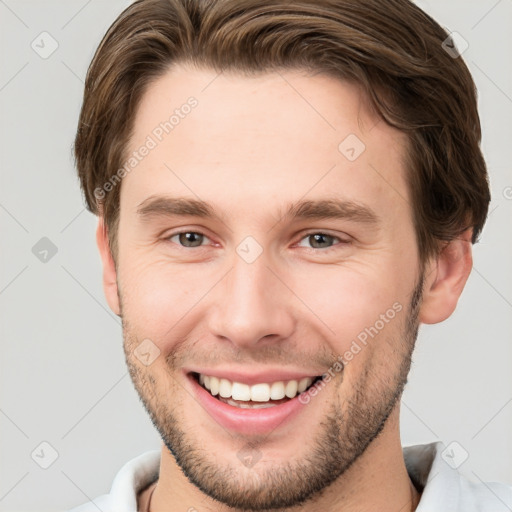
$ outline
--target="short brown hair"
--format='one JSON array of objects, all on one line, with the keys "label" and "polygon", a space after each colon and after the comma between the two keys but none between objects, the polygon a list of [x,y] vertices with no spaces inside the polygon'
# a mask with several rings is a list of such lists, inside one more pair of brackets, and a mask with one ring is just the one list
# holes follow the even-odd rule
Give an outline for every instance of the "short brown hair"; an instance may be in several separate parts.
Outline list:
[{"label": "short brown hair", "polygon": [[89,210],[104,217],[112,252],[115,258],[121,186],[115,186],[107,193],[97,194],[122,165],[133,128],[137,107],[148,85],[165,74],[173,63],[190,63],[220,72],[227,70],[248,74],[287,69],[299,69],[322,73],[358,84],[369,99],[370,105],[386,123],[399,129],[408,136],[407,175],[419,252],[422,263],[438,252],[442,242],[451,240],[473,227],[472,242],[476,242],[486,220],[490,196],[486,167],[480,148],[481,131],[474,83],[463,60],[444,50],[448,34],[430,17],[408,0],[137,0],[120,15],[107,31],[96,52],[87,73],[84,96],[74,148],[79,177]]}]

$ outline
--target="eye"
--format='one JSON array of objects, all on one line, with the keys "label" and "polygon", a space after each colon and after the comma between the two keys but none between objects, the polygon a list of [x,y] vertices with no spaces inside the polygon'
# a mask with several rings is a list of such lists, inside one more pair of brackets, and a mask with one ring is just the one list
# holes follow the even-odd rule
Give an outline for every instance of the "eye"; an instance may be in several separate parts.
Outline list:
[{"label": "eye", "polygon": [[201,246],[204,240],[208,240],[210,239],[201,233],[190,231],[183,231],[185,232],[176,233],[166,238],[167,240],[187,248],[192,248]]},{"label": "eye", "polygon": [[[330,249],[334,244],[334,240],[345,244],[349,242],[342,240],[338,237],[326,233],[318,232],[314,233],[310,233],[305,236],[301,239],[301,242],[304,240],[308,241],[310,244],[310,248],[317,249]],[[305,247],[301,243],[297,245]]]}]

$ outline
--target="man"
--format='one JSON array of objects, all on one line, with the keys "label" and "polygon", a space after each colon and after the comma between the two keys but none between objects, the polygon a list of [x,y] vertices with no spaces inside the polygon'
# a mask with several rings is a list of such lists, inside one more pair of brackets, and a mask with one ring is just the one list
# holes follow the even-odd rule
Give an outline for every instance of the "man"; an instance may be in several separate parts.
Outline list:
[{"label": "man", "polygon": [[474,484],[461,477],[440,458],[440,444],[401,448],[399,428],[400,397],[407,379],[419,324],[441,322],[452,314],[472,267],[471,244],[476,242],[486,219],[489,200],[486,167],[479,147],[480,131],[474,85],[465,64],[442,47],[449,35],[415,5],[405,0],[301,0],[139,0],[124,11],[106,33],[89,69],[75,147],[77,167],[89,209],[100,216],[96,238],[103,263],[104,289],[110,308],[122,318],[126,360],[133,383],[163,441],[161,453],[148,452],[124,466],[109,493],[75,511],[233,511],[237,510],[338,511],[434,511],[510,510],[512,490],[503,484]]}]

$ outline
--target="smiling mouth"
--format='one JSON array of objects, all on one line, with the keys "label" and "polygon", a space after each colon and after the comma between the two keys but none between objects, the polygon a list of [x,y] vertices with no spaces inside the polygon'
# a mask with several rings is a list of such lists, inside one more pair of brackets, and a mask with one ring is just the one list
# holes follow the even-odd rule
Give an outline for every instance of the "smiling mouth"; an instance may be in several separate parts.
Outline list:
[{"label": "smiling mouth", "polygon": [[198,384],[215,398],[222,402],[235,407],[252,409],[273,407],[289,401],[297,396],[301,393],[309,390],[323,376],[311,377],[307,377],[297,380],[280,381],[268,383],[259,383],[252,386],[222,378],[195,373],[190,374]]}]

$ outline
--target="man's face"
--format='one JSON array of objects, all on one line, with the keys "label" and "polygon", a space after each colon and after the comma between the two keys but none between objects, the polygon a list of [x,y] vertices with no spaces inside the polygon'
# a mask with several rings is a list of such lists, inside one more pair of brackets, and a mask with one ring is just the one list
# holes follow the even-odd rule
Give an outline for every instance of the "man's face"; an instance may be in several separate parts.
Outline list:
[{"label": "man's face", "polygon": [[[157,429],[187,477],[202,491],[232,507],[260,509],[297,505],[321,490],[356,462],[379,432],[397,416],[399,398],[407,376],[417,328],[417,305],[421,289],[420,269],[403,162],[405,137],[368,113],[358,88],[325,76],[286,71],[251,78],[177,66],[149,88],[139,108],[129,152],[147,143],[149,135],[157,144],[123,180],[118,241],[117,280],[124,330],[126,356],[132,379]],[[215,397],[198,382],[199,375],[235,381],[238,401]],[[330,371],[329,382],[292,399],[267,400],[270,390],[275,398],[293,390]],[[177,110],[179,119],[168,133],[155,129]],[[186,204],[175,199],[209,203],[212,215]],[[221,395],[231,392],[229,383],[220,381]],[[329,201],[330,211],[321,213],[320,201]],[[191,96],[197,101],[192,108],[181,108]],[[215,393],[215,378],[207,381]],[[289,212],[290,206],[305,203]]]}]

